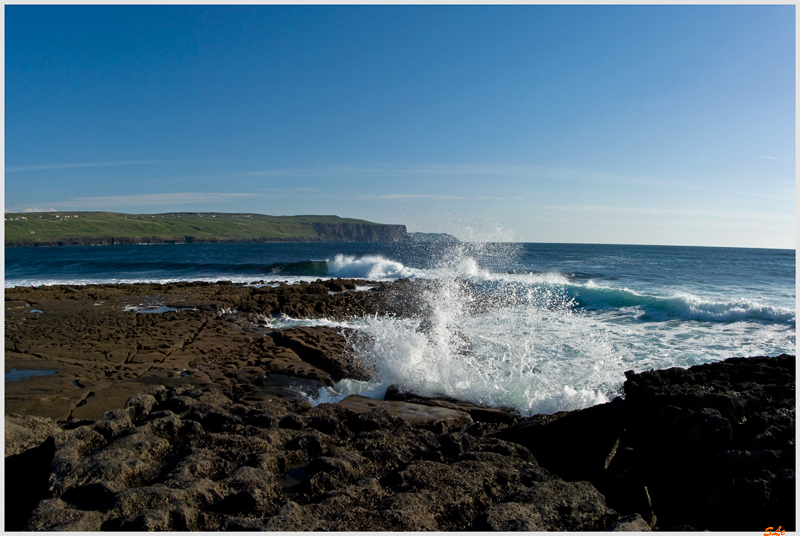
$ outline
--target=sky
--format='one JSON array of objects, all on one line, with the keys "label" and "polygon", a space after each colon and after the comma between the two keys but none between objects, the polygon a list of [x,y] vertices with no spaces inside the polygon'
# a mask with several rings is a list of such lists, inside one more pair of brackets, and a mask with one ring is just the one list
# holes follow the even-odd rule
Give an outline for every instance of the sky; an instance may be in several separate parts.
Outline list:
[{"label": "sky", "polygon": [[6,5],[5,10],[5,211],[248,212],[274,215],[326,214],[406,225],[410,231],[451,233],[463,240],[795,248],[795,5],[483,6],[110,6]]}]

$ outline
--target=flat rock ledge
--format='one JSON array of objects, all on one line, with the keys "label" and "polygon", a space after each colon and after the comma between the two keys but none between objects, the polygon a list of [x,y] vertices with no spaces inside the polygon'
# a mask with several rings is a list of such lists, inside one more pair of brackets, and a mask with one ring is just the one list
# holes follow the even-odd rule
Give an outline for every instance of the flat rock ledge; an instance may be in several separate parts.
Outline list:
[{"label": "flat rock ledge", "polygon": [[424,398],[393,388],[393,400],[380,401],[351,396],[336,404],[311,405],[302,399],[276,396],[246,403],[215,385],[157,385],[128,399],[124,408],[107,411],[99,420],[62,421],[12,414],[6,415],[6,530],[277,530],[281,531],[490,530],[733,530],[762,531],[769,525],[795,531],[795,358],[785,356],[740,358],[698,367],[626,374],[625,398],[583,410],[520,418],[509,412],[481,412],[477,406],[443,398]]},{"label": "flat rock ledge", "polygon": [[392,283],[337,279],[292,285],[258,282],[252,285],[196,282],[192,283],[96,285],[74,286],[64,285],[5,289],[5,373],[21,373],[25,379],[6,382],[6,412],[48,417],[55,421],[97,420],[109,409],[122,407],[130,396],[148,392],[154,385],[178,386],[186,383],[217,386],[234,399],[258,402],[274,396],[281,384],[283,397],[299,391],[316,393],[320,387],[329,386],[342,378],[367,379],[371,370],[347,349],[346,330],[324,327],[275,328],[275,321],[285,317],[342,319],[380,314],[415,314],[419,311],[411,287],[418,284],[403,279]]}]

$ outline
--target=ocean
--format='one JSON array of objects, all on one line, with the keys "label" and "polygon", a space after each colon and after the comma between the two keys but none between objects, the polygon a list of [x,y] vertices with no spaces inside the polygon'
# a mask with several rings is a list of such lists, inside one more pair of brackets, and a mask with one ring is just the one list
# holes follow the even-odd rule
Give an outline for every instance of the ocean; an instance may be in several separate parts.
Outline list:
[{"label": "ocean", "polygon": [[796,354],[796,289],[795,250],[607,245],[497,243],[235,243],[41,248],[5,248],[5,287],[100,283],[232,280],[236,282],[281,281],[294,282],[336,277],[390,280],[405,278],[430,280],[421,297],[428,306],[426,318],[368,317],[340,322],[286,318],[264,319],[266,325],[276,328],[300,325],[347,325],[369,336],[350,341],[357,351],[376,366],[377,378],[371,382],[344,380],[309,397],[313,404],[334,401],[353,393],[381,398],[391,383],[423,394],[441,394],[489,406],[512,407],[524,415],[577,409],[604,402],[620,394],[625,372],[690,366],[740,356]]}]

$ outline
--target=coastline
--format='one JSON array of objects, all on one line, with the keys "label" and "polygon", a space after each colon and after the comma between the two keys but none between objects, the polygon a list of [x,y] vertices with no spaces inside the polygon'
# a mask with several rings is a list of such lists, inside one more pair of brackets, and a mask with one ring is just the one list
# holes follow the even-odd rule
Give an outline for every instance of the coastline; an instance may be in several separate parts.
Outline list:
[{"label": "coastline", "polygon": [[377,223],[331,215],[283,216],[210,212],[195,213],[132,214],[108,212],[50,212],[37,215],[6,212],[5,221],[5,247],[38,247],[166,243],[171,244],[183,243],[276,242],[382,242],[413,241],[418,234],[420,238],[440,236],[423,233],[408,234],[405,225]]},{"label": "coastline", "polygon": [[[272,329],[257,320],[281,313],[298,318],[339,318],[367,314],[414,314],[414,301],[396,298],[409,295],[409,280],[384,283],[341,279],[291,285],[248,287],[223,282],[68,286],[6,289],[6,371],[59,371],[6,382],[6,492],[7,529],[60,530],[314,530],[624,530],[761,530],[772,523],[794,531],[794,356],[739,359],[695,367],[628,375],[624,398],[582,410],[521,418],[512,411],[480,407],[450,399],[420,397],[395,387],[382,402],[353,395],[341,402],[313,407],[298,390],[313,392],[340,379],[368,377],[368,367],[346,353],[345,339],[334,327]],[[37,467],[29,479],[22,467]]]}]

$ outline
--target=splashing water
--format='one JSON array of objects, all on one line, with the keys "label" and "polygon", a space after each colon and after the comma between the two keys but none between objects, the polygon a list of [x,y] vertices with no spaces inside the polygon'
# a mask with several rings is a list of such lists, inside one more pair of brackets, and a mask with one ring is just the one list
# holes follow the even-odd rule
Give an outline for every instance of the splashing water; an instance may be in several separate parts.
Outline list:
[{"label": "splashing water", "polygon": [[419,272],[405,266],[399,262],[386,259],[380,256],[370,255],[359,257],[338,254],[333,260],[328,263],[328,274],[336,277],[355,278],[362,278],[372,280],[381,280],[416,276]]},{"label": "splashing water", "polygon": [[[686,367],[736,356],[776,355],[796,352],[795,251],[687,247],[463,242],[458,244],[410,243],[214,244],[54,248],[11,248],[6,251],[6,286],[127,282],[212,281],[225,280],[257,285],[278,281],[289,283],[335,277],[390,281],[400,278],[414,279],[419,292],[406,302],[421,302],[417,317],[352,319],[344,324],[364,335],[351,338],[350,345],[376,366],[376,379],[368,383],[345,380],[320,394],[315,403],[334,400],[354,392],[381,399],[389,385],[396,384],[426,394],[442,394],[494,406],[512,406],[524,414],[563,410],[592,405],[616,395],[625,380],[624,371]],[[275,328],[308,325],[342,326],[340,321],[264,317],[262,324]],[[499,229],[494,233],[459,237],[468,240],[507,240]]]},{"label": "splashing water", "polygon": [[[322,389],[317,403],[334,401],[353,393],[381,397],[392,383],[423,395],[444,395],[485,405],[512,407],[524,414],[544,413],[585,407],[607,401],[618,387],[614,377],[606,372],[614,360],[610,346],[599,331],[575,307],[574,300],[563,290],[563,284],[543,283],[538,277],[535,285],[512,278],[499,278],[480,268],[474,257],[465,255],[465,247],[452,247],[428,275],[418,291],[423,313],[417,318],[376,317],[359,320],[352,324],[362,335],[349,340],[356,351],[377,369],[377,378],[371,382],[342,381],[330,389]],[[476,253],[472,244],[469,253]]]},{"label": "splashing water", "polygon": [[[512,407],[524,415],[579,409],[607,401],[621,393],[625,371],[685,367],[735,356],[774,355],[795,349],[795,311],[779,302],[768,305],[752,296],[730,293],[726,287],[713,288],[701,295],[666,286],[650,289],[643,285],[636,289],[607,282],[601,284],[585,276],[583,282],[558,271],[541,272],[508,270],[524,248],[517,244],[461,244],[437,251],[436,262],[415,270],[421,314],[413,318],[377,317],[352,320],[348,325],[363,334],[350,339],[349,344],[378,371],[373,382],[341,381],[331,389],[323,389],[314,403],[336,401],[354,392],[381,399],[391,383],[423,395],[443,395],[488,406]],[[368,263],[378,268],[388,266],[384,258],[371,258]]]}]

